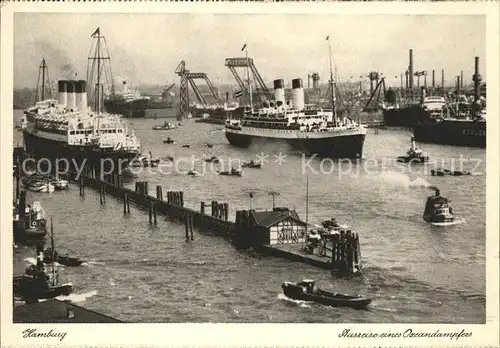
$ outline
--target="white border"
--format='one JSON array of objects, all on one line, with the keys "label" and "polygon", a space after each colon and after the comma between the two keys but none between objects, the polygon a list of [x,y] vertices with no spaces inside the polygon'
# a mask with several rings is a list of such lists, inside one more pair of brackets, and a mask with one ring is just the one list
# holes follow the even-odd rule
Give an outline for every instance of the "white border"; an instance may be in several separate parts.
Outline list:
[{"label": "white border", "polygon": [[[395,346],[424,346],[443,347],[466,346],[499,346],[499,201],[499,121],[499,23],[500,4],[491,2],[469,2],[409,3],[391,2],[369,3],[169,3],[139,1],[135,3],[124,2],[94,3],[9,3],[3,6],[1,12],[1,142],[7,146],[1,146],[0,163],[2,172],[1,179],[1,288],[2,292],[1,331],[2,346],[29,346],[37,347],[49,345],[70,346],[180,346],[244,346],[261,347],[266,346],[311,347],[344,346],[352,347]],[[207,12],[230,13],[251,13],[370,14],[487,14],[487,75],[488,93],[487,186],[487,242],[486,249],[487,305],[485,325],[368,324],[117,324],[28,325],[12,324],[12,296],[11,292],[12,258],[11,208],[12,182],[10,173],[12,164],[13,39],[13,12],[129,12],[202,13]],[[338,335],[346,328],[364,332],[403,331],[408,328],[418,331],[433,332],[438,328],[442,331],[459,331],[463,329],[474,334],[469,339],[462,338],[458,340],[438,339],[339,339]],[[68,334],[62,343],[53,339],[26,340],[21,338],[21,332],[27,328],[51,329]]]}]

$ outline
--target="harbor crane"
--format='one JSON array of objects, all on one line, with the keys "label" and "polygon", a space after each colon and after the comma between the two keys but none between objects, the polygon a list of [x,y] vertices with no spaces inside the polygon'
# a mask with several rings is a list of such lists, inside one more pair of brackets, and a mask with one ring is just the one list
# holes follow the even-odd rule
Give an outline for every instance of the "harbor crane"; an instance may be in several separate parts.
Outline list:
[{"label": "harbor crane", "polygon": [[248,89],[248,86],[239,75],[235,68],[245,67],[248,68],[251,72],[259,87],[256,91],[252,91],[253,94],[258,95],[262,99],[273,100],[273,96],[265,84],[262,78],[254,64],[253,58],[242,57],[244,58],[226,58],[225,62],[225,66],[227,66],[233,75],[237,82],[243,95],[245,95],[250,104],[250,93]]},{"label": "harbor crane", "polygon": [[[385,77],[378,73],[376,73],[377,81],[378,81],[368,100],[363,109],[364,112],[375,111],[379,106],[385,98],[386,94],[386,90]],[[376,100],[376,106],[372,107],[370,107],[370,103],[371,104],[373,100]],[[381,93],[383,93],[382,99],[381,97]],[[372,74],[371,72],[370,75]]]},{"label": "harbor crane", "polygon": [[200,103],[206,108],[208,104],[205,98],[196,84],[195,79],[203,79],[206,83],[209,88],[212,95],[216,101],[219,101],[219,96],[209,78],[206,73],[193,73],[186,69],[186,65],[185,61],[181,61],[177,67],[175,73],[180,76],[181,80],[180,89],[180,106],[179,113],[177,118],[180,120],[186,117],[189,113],[189,85],[191,85],[193,92]]}]

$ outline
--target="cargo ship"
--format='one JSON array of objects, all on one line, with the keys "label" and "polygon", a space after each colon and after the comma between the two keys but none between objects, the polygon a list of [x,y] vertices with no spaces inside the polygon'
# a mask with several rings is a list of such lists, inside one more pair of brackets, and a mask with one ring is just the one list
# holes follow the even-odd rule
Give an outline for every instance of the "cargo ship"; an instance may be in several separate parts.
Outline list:
[{"label": "cargo ship", "polygon": [[[334,158],[360,158],[363,154],[363,149],[367,128],[346,116],[338,117],[336,110],[335,91],[330,53],[330,94],[331,109],[324,109],[304,104],[304,92],[302,78],[292,79],[292,106],[285,102],[284,79],[278,79],[274,81],[274,96],[275,102],[265,103],[263,108],[257,111],[253,110],[252,102],[250,102],[250,110],[246,111],[240,120],[230,119],[226,121],[225,134],[229,143],[235,146],[246,148],[257,142],[273,140],[287,143],[303,153],[315,154],[321,157]],[[251,88],[249,83],[250,97],[251,95]]]},{"label": "cargo ship", "polygon": [[[123,91],[119,93],[114,92],[104,98],[104,107],[107,112],[114,114],[120,114],[126,117],[135,118],[145,117],[146,113],[146,109],[150,108],[150,98],[146,96],[142,96],[139,91],[128,90],[126,81],[123,81]],[[114,91],[114,88],[111,89]]]},{"label": "cargo ship", "polygon": [[203,107],[192,108],[191,111],[194,118],[197,118],[196,122],[200,123],[221,124],[225,124],[226,120],[230,118],[233,119],[240,119],[243,114],[244,108],[240,107],[238,103],[226,103],[223,105],[214,105]]},{"label": "cargo ship", "polygon": [[[83,164],[95,168],[96,172],[100,170],[112,171],[117,170],[137,156],[140,152],[140,142],[133,131],[129,132],[126,124],[120,115],[102,112],[102,82],[99,72],[96,77],[91,76],[95,86],[95,109],[91,110],[87,103],[86,80],[70,81],[62,80],[58,81],[58,99],[45,99],[43,91],[40,100],[33,106],[25,110],[21,124],[25,149],[28,154],[36,158],[45,158],[52,161],[59,159],[68,159],[70,166]],[[89,64],[102,65],[101,59],[105,59],[100,55],[103,38],[98,28],[91,37],[97,41],[96,45],[95,56],[89,59]],[[48,76],[47,66],[43,64],[43,75]],[[45,90],[45,82],[43,78],[41,91]],[[99,68],[91,71],[100,72]]]},{"label": "cargo ship", "polygon": [[453,116],[448,114],[436,115],[429,113],[429,117],[421,122],[414,126],[414,135],[415,141],[448,145],[477,147],[486,148],[486,109],[482,102],[481,95],[480,85],[482,78],[479,72],[479,57],[475,57],[475,74],[473,75],[474,87],[474,101],[467,110],[468,114],[464,114],[464,110],[461,110],[459,99],[455,105],[456,109]]}]

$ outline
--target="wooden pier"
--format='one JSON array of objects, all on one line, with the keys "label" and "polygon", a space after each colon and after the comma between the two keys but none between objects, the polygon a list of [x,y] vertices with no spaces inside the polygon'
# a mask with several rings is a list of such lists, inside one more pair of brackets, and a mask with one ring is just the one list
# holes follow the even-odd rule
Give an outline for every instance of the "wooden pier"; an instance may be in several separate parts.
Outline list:
[{"label": "wooden pier", "polygon": [[[338,248],[330,256],[324,255],[316,255],[304,252],[300,243],[273,244],[269,238],[269,232],[249,217],[257,215],[255,211],[236,211],[236,222],[228,220],[229,204],[216,201],[206,202],[200,202],[200,211],[184,207],[184,193],[180,191],[168,191],[164,197],[162,185],[156,186],[156,196],[150,195],[147,181],[136,181],[134,190],[123,187],[122,177],[117,174],[105,175],[100,175],[90,168],[84,168],[80,176],[71,171],[64,179],[72,181],[79,186],[79,194],[84,200],[86,187],[91,187],[99,192],[100,204],[106,204],[106,197],[110,195],[123,202],[123,215],[130,214],[130,203],[148,211],[149,223],[153,226],[157,225],[157,215],[162,214],[185,225],[186,242],[194,240],[193,229],[220,236],[226,239],[238,248],[244,249],[252,247],[256,251],[325,269],[329,269],[338,274],[349,273],[353,274],[360,273],[360,266],[358,270],[346,266],[355,261],[360,263],[359,238],[354,243],[342,236],[336,244],[332,243],[332,248]],[[17,160],[24,158],[25,154],[19,154],[23,151],[16,149]],[[343,246],[347,242],[351,244],[347,248]],[[299,220],[298,216],[292,219]],[[209,206],[211,211],[207,212]]]}]

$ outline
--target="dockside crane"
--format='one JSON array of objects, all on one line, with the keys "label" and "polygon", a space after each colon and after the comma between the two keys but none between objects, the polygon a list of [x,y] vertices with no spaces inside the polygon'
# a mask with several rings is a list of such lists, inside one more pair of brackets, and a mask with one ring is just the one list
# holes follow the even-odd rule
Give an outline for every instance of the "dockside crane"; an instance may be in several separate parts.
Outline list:
[{"label": "dockside crane", "polygon": [[207,102],[205,98],[196,84],[195,79],[203,79],[206,83],[209,88],[212,95],[216,101],[220,101],[218,93],[211,82],[206,73],[193,73],[186,69],[186,65],[185,61],[181,61],[177,67],[175,73],[180,76],[181,80],[180,89],[180,104],[179,113],[177,118],[180,120],[186,117],[189,113],[189,85],[191,85],[193,92],[200,103],[205,107],[207,107]]},{"label": "dockside crane", "polygon": [[269,101],[273,100],[273,96],[265,84],[262,78],[254,64],[253,58],[242,57],[244,58],[226,58],[225,62],[225,66],[227,66],[233,75],[243,95],[245,95],[249,104],[250,102],[250,93],[248,89],[248,86],[239,75],[236,69],[241,67],[248,68],[251,72],[259,87],[257,90],[252,92],[256,95],[262,100],[263,98]]},{"label": "dockside crane", "polygon": [[[371,91],[370,97],[365,105],[363,109],[364,112],[374,111],[377,110],[380,105],[384,100],[386,95],[386,90],[385,77],[384,77],[379,73],[375,73],[377,74],[372,76],[376,76],[376,80],[378,81],[374,89],[373,89],[372,85],[371,87],[372,93]],[[373,100],[376,100],[376,106],[372,107],[370,107],[370,103],[371,104]],[[373,74],[373,72],[369,74],[369,76]],[[381,95],[382,93],[382,97],[381,99]]]}]

